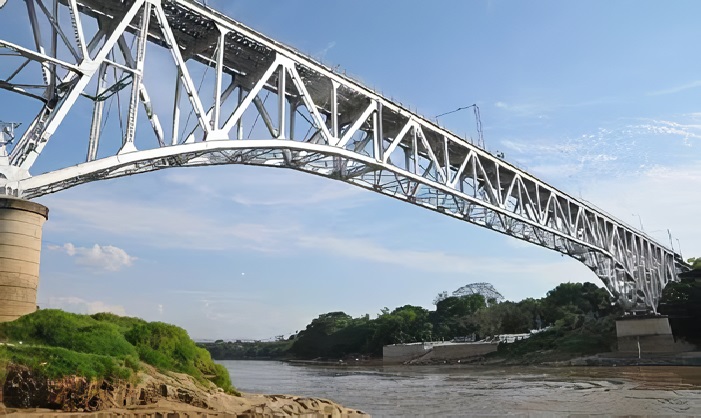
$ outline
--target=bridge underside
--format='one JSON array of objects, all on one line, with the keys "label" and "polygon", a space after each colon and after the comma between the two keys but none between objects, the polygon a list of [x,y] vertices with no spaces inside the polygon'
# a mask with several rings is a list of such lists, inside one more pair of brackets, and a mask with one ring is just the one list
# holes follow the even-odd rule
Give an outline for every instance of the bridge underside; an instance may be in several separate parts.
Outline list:
[{"label": "bridge underside", "polygon": [[[29,199],[91,181],[129,175],[173,167],[240,164],[288,168],[341,180],[569,255],[587,265],[628,310],[655,310],[663,287],[685,268],[678,255],[637,230],[590,205],[543,182],[528,173],[349,78],[192,0],[59,0],[48,10],[40,0],[26,0],[26,14],[30,29],[21,43],[0,40],[2,68],[14,68],[8,75],[0,73],[0,89],[38,101],[38,113],[14,143],[0,137],[0,193]],[[75,149],[73,162],[52,168],[49,141],[63,144],[60,150]],[[18,14],[0,10],[0,39],[15,39],[14,35],[3,31]],[[87,109],[93,113],[83,128],[76,128],[80,118],[70,119],[70,114]],[[70,129],[60,130],[63,120],[70,120]],[[37,175],[35,161],[47,168]],[[49,43],[40,31],[50,31]],[[76,132],[85,132],[82,142]]]}]

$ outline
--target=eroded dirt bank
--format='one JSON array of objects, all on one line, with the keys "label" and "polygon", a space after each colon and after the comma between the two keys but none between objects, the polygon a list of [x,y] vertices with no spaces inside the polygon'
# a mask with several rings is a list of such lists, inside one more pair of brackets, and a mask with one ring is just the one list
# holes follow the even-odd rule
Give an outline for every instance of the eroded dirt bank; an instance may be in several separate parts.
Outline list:
[{"label": "eroded dirt bank", "polygon": [[6,380],[2,386],[0,415],[37,417],[78,416],[110,417],[115,416],[126,417],[159,416],[172,418],[181,417],[276,417],[293,416],[316,417],[368,417],[363,412],[346,408],[329,400],[288,395],[267,395],[245,394],[238,396],[227,394],[212,384],[206,388],[187,375],[174,373],[163,374],[144,364],[137,383],[104,381],[89,383],[85,379],[76,377],[53,380],[47,380],[29,369],[20,367],[9,367]]}]

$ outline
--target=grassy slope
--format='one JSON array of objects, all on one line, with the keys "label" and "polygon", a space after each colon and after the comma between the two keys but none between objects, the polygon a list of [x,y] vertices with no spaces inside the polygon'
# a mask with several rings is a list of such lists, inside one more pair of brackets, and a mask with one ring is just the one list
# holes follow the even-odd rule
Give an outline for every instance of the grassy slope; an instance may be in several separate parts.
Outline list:
[{"label": "grassy slope", "polygon": [[580,318],[582,323],[568,326],[563,324],[558,324],[551,329],[534,335],[527,339],[508,344],[500,344],[498,351],[490,354],[490,358],[505,358],[511,362],[528,364],[564,360],[577,357],[612,351],[616,343],[615,316],[608,316],[603,318],[586,320]]},{"label": "grassy slope", "polygon": [[121,317],[111,314],[81,315],[68,313],[58,310],[41,310],[12,322],[0,324],[0,342],[8,343],[0,346],[0,379],[8,362],[29,366],[50,378],[72,375],[78,375],[90,378],[111,378],[130,379],[139,368],[140,360],[163,371],[172,371],[189,374],[202,383],[208,379],[228,392],[236,392],[231,384],[228,372],[224,367],[213,362],[208,352],[196,346],[182,328],[159,322],[149,322],[136,318]]}]

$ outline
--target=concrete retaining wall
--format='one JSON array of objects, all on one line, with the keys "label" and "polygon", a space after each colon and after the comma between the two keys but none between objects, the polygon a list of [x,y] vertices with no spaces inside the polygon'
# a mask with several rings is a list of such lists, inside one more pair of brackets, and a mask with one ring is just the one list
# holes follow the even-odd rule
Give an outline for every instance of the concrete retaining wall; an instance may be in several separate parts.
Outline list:
[{"label": "concrete retaining wall", "polygon": [[427,352],[431,350],[432,346],[433,345],[421,343],[415,343],[411,344],[400,344],[384,346],[383,349],[383,363],[403,363],[424,355]]},{"label": "concrete retaining wall", "polygon": [[41,247],[42,227],[48,216],[48,209],[40,204],[20,199],[5,197],[0,197],[0,322],[11,321],[36,310],[36,297],[39,279],[39,271]]},{"label": "concrete retaining wall", "polygon": [[438,345],[433,348],[431,355],[432,360],[457,360],[477,356],[481,356],[497,350],[498,343],[458,343],[454,344]]},{"label": "concrete retaining wall", "polygon": [[429,361],[443,361],[465,359],[470,357],[481,356],[497,350],[498,343],[421,343],[392,345],[383,347],[383,363],[402,363],[414,360],[418,362]]}]

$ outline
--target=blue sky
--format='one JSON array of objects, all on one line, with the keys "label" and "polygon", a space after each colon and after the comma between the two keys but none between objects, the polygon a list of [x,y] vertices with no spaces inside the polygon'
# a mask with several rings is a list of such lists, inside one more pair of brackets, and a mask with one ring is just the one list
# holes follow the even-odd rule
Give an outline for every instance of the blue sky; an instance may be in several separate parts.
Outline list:
[{"label": "blue sky", "polygon": [[[678,239],[685,257],[701,255],[696,222],[701,204],[701,55],[697,53],[701,30],[697,21],[701,6],[694,2],[611,2],[403,1],[207,1],[210,5],[249,26],[345,72],[429,118],[476,102],[481,110],[486,147],[555,186],[584,199],[668,244],[667,229]],[[83,312],[109,311],[181,325],[195,338],[267,338],[300,330],[320,313],[335,311],[374,316],[383,308],[412,304],[430,308],[435,294],[475,282],[490,282],[509,300],[542,296],[561,281],[598,281],[584,266],[559,254],[342,183],[286,170],[238,166],[177,169],[88,184],[37,199],[52,210],[44,231],[39,305]],[[70,119],[57,131],[53,145],[37,164],[46,167],[63,165],[75,142]],[[463,111],[441,118],[441,123],[459,135],[476,136],[472,112]],[[31,114],[0,96],[0,119],[27,122]],[[25,8],[10,4],[0,11],[0,23]],[[29,30],[20,25],[13,37]]]}]

